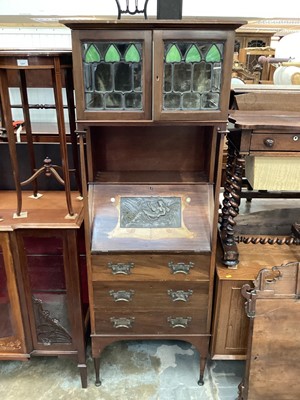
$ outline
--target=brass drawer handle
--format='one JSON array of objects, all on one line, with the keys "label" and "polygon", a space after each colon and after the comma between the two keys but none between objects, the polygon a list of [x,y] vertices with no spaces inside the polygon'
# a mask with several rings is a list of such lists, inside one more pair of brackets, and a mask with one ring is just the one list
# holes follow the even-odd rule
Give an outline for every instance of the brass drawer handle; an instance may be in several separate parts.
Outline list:
[{"label": "brass drawer handle", "polygon": [[119,318],[111,317],[110,319],[112,323],[114,328],[118,329],[121,328],[125,328],[127,329],[132,328],[133,324],[135,320],[135,318],[133,317],[126,318],[124,317]]},{"label": "brass drawer handle", "polygon": [[171,269],[171,273],[174,274],[183,273],[181,274],[186,274],[186,275],[190,273],[190,269],[194,267],[194,263],[190,262],[187,264],[186,264],[182,262],[177,263],[173,263],[172,261],[168,263],[169,268]]},{"label": "brass drawer handle", "polygon": [[264,144],[265,146],[270,148],[274,146],[275,142],[275,140],[271,138],[267,138],[264,140]]},{"label": "brass drawer handle", "polygon": [[130,290],[128,291],[122,290],[118,291],[110,290],[109,293],[113,298],[115,302],[119,302],[122,301],[127,302],[132,301],[133,295],[134,297],[135,292],[134,290]]},{"label": "brass drawer handle", "polygon": [[186,290],[188,291],[178,290],[179,291],[168,290],[167,292],[168,294],[171,298],[173,302],[179,301],[188,302],[190,297],[193,293],[193,290]]},{"label": "brass drawer handle", "polygon": [[127,275],[131,274],[131,269],[134,268],[134,264],[133,262],[129,263],[113,263],[109,262],[108,264],[108,268],[110,268],[112,273],[112,274],[116,275],[117,274],[122,274]]},{"label": "brass drawer handle", "polygon": [[187,328],[189,324],[192,320],[192,318],[190,317],[177,317],[171,318],[173,317],[168,317],[167,322],[168,320],[169,325],[173,328]]}]

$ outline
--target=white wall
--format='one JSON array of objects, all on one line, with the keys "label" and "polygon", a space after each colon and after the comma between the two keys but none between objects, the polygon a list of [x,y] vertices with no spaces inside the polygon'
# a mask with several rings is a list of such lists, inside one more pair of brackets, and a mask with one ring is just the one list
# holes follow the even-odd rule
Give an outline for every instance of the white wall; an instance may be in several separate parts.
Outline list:
[{"label": "white wall", "polygon": [[[48,1],[36,0],[0,0],[0,13],[1,21],[5,21],[4,15],[27,16],[32,15],[33,21],[37,16],[47,22],[48,18],[57,20],[61,18],[66,18],[74,16],[101,16],[108,15],[116,17],[117,13],[117,8],[115,0],[52,0]],[[252,0],[246,3],[240,0],[183,0],[183,16],[190,16],[241,17],[242,19],[253,18],[300,18],[300,3],[293,0],[285,0],[284,10],[280,2],[272,1]],[[71,44],[70,29],[61,27],[60,29],[45,27],[41,24],[37,27],[30,27],[22,26],[14,28],[5,26],[0,24],[0,50],[33,49],[71,49]],[[156,16],[157,0],[149,0],[148,7],[148,15]],[[125,4],[125,0],[119,0],[121,4]],[[136,0],[130,0],[130,4],[134,4]],[[138,0],[140,4],[144,4],[144,0]]]},{"label": "white wall", "polygon": [[[300,2],[293,0],[285,0],[284,3],[275,0],[271,1],[253,0],[249,1],[233,0],[183,0],[183,16],[233,16],[263,18],[300,18]],[[48,1],[36,0],[0,0],[0,15],[59,15],[63,16],[82,15],[116,15],[117,9],[115,0],[52,0]],[[157,0],[149,0],[148,7],[148,15],[156,15],[156,8]],[[135,0],[129,0],[134,3]],[[139,0],[140,3],[145,0]],[[121,2],[126,0],[118,0]]]}]

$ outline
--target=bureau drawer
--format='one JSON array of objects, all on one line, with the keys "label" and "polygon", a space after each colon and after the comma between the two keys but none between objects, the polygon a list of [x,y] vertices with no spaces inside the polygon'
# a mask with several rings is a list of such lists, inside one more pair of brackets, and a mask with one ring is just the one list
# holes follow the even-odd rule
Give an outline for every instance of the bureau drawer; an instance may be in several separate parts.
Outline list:
[{"label": "bureau drawer", "polygon": [[152,282],[93,282],[94,306],[95,311],[104,312],[137,311],[150,309],[159,312],[162,310],[168,309],[173,312],[185,312],[191,309],[198,309],[199,313],[207,314],[208,304],[209,281],[201,282],[185,282],[181,283],[177,282],[160,283]]},{"label": "bureau drawer", "polygon": [[187,254],[181,255],[176,254],[160,255],[114,255],[92,255],[92,263],[93,281],[101,280],[110,281],[127,281],[131,280],[138,281],[166,281],[205,280],[209,279],[210,255],[191,255]]},{"label": "bureau drawer", "polygon": [[282,134],[278,133],[277,134],[271,133],[262,133],[260,134],[253,134],[251,137],[250,151],[281,151],[300,152],[300,134],[294,133],[286,133]]},{"label": "bureau drawer", "polygon": [[132,312],[127,311],[113,313],[111,312],[95,312],[95,334],[107,334],[123,336],[127,334],[131,335],[138,334],[196,334],[204,334],[208,333],[207,326],[207,312],[203,313],[198,310],[192,309],[184,311],[165,310],[162,312],[157,312],[153,310],[138,311]]}]

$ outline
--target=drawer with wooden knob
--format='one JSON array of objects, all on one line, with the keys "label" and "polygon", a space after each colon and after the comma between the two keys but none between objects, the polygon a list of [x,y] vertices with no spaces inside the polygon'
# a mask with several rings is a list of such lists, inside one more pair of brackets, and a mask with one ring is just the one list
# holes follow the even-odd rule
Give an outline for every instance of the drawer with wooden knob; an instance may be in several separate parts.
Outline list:
[{"label": "drawer with wooden knob", "polygon": [[298,135],[298,133],[256,133],[253,135],[251,137],[250,151],[263,151],[272,152],[274,151],[283,152],[287,151],[292,152],[300,152],[300,131]]},{"label": "drawer with wooden knob", "polygon": [[92,255],[92,265],[93,281],[114,281],[116,280],[125,282],[130,280],[139,281],[149,281],[153,280],[166,281],[190,281],[188,280],[199,281],[209,279],[210,273],[210,254],[204,254],[199,255],[189,254],[168,254],[168,255],[154,254],[156,255],[148,254],[143,255],[139,254],[118,255],[114,254],[106,255]]}]

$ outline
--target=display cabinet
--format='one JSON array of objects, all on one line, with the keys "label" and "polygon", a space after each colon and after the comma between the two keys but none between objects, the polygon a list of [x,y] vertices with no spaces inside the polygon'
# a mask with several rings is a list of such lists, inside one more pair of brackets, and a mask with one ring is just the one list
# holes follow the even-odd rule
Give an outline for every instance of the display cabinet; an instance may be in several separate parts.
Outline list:
[{"label": "display cabinet", "polygon": [[[100,355],[105,346],[117,340],[159,339],[182,340],[192,343],[200,352],[201,360],[199,384],[203,384],[203,376],[210,338],[211,313],[217,232],[216,232],[223,140],[226,129],[235,28],[241,25],[241,21],[226,19],[201,19],[174,21],[127,19],[121,21],[91,20],[84,21],[61,21],[72,29],[72,39],[77,112],[77,126],[82,149],[86,138],[88,192],[84,196],[86,203],[86,236],[91,317],[92,354],[95,360],[96,384],[100,384]],[[82,151],[82,167],[84,171],[85,163]]]}]

